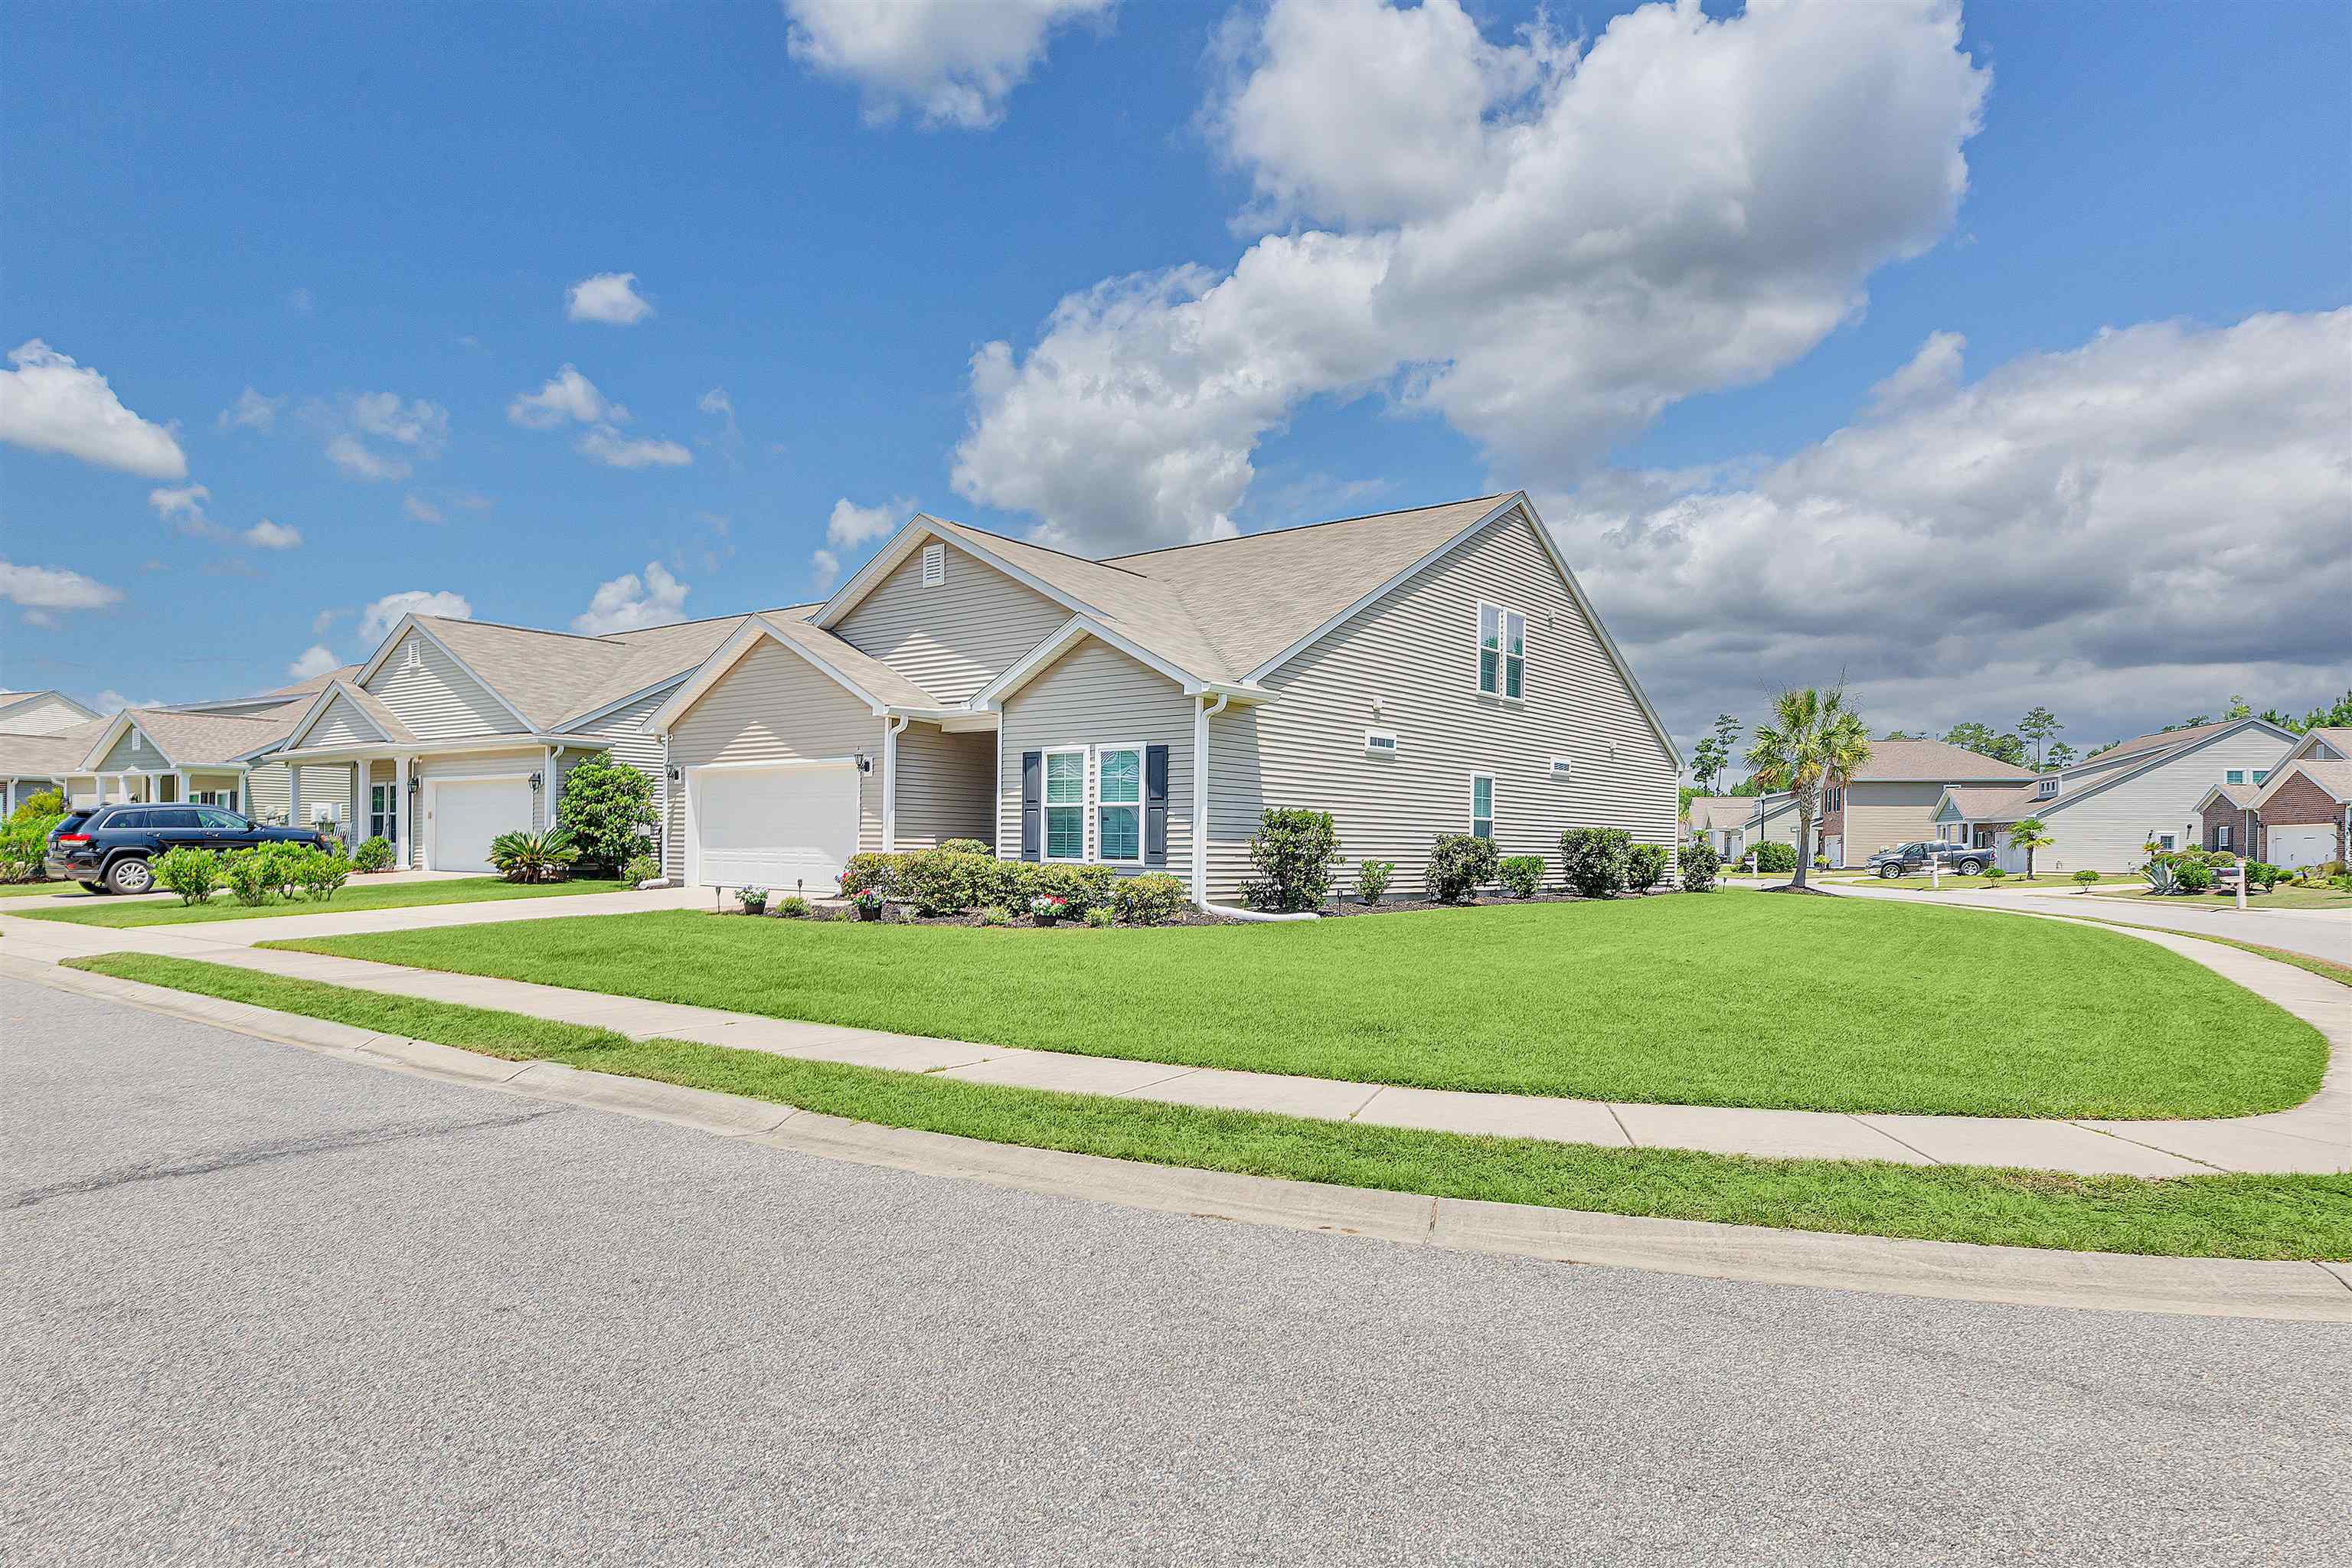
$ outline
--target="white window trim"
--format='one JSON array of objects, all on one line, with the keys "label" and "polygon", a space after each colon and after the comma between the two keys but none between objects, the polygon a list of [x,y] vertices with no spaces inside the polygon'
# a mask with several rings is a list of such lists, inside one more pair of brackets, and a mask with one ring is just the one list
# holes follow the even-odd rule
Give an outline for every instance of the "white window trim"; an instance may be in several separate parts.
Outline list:
[{"label": "white window trim", "polygon": [[[1040,793],[1040,861],[1059,864],[1089,864],[1088,850],[1092,846],[1090,787],[1092,769],[1089,749],[1083,744],[1042,748],[1039,782]],[[1080,800],[1075,804],[1080,814],[1081,831],[1078,855],[1073,857],[1054,855],[1051,850],[1050,812],[1058,805],[1066,810],[1072,803],[1053,803],[1050,798],[1050,759],[1056,754],[1076,755],[1080,759]]]},{"label": "white window trim", "polygon": [[2247,770],[2241,768],[2225,770],[2225,781],[2227,784],[2242,786],[2246,783]]},{"label": "white window trim", "polygon": [[1490,843],[1496,840],[1499,805],[1496,774],[1474,771],[1470,775],[1469,816],[1469,834],[1473,837],[1481,837],[1477,832],[1477,782],[1484,778],[1487,784],[1489,815],[1486,818],[1489,831],[1484,836]]},{"label": "white window trim", "polygon": [[2220,850],[2228,850],[2231,847],[2231,825],[2225,822],[2215,825],[2215,849]]},{"label": "white window trim", "polygon": [[[1474,609],[1474,643],[1473,677],[1474,689],[1480,697],[1491,697],[1507,703],[1522,704],[1526,701],[1527,673],[1530,661],[1531,638],[1528,630],[1532,617],[1501,602],[1478,599]],[[1486,610],[1493,609],[1497,614],[1498,634],[1496,688],[1490,691],[1483,686],[1484,620]],[[1508,695],[1510,621],[1515,616],[1520,623],[1520,695]]]},{"label": "white window trim", "polygon": [[[1146,743],[1119,742],[1095,744],[1089,770],[1092,795],[1087,821],[1095,855],[1093,863],[1123,867],[1142,867],[1147,854],[1147,816],[1149,802],[1148,750]],[[1108,807],[1125,806],[1129,803],[1105,801],[1102,797],[1100,773],[1102,757],[1108,753],[1131,751],[1137,757],[1137,799],[1132,804],[1137,815],[1136,857],[1129,858],[1109,858],[1101,848],[1100,813]]]}]

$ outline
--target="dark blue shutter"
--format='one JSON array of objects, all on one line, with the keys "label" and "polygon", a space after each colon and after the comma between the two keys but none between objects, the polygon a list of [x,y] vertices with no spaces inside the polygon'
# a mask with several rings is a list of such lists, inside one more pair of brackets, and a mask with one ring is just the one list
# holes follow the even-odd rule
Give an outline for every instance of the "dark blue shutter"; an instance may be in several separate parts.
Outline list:
[{"label": "dark blue shutter", "polygon": [[1170,748],[1164,744],[1147,746],[1145,759],[1144,859],[1147,865],[1158,867],[1168,864],[1168,804]]},{"label": "dark blue shutter", "polygon": [[1021,859],[1035,863],[1042,858],[1042,826],[1043,752],[1028,751],[1022,755]]}]

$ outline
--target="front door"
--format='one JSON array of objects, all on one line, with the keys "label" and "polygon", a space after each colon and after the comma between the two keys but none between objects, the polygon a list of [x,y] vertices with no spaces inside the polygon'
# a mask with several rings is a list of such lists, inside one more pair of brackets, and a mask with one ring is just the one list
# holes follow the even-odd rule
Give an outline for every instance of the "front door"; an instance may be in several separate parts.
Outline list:
[{"label": "front door", "polygon": [[397,848],[398,832],[397,787],[394,783],[371,784],[369,797],[368,837],[382,837]]}]

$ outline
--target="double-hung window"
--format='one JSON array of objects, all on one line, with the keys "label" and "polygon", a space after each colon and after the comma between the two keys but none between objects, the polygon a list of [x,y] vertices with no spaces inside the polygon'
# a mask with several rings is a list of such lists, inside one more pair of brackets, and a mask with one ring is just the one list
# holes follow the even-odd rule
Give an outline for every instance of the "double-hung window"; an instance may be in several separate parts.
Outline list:
[{"label": "double-hung window", "polygon": [[1471,836],[1492,842],[1494,836],[1494,777],[1488,774],[1474,773],[1472,779]]},{"label": "double-hung window", "polygon": [[1523,614],[1483,603],[1479,608],[1478,691],[1516,700],[1524,697],[1526,656],[1526,622]]},{"label": "double-hung window", "polygon": [[1086,791],[1087,751],[1083,747],[1048,751],[1044,757],[1044,856],[1046,860],[1083,861],[1086,858]]},{"label": "double-hung window", "polygon": [[2252,783],[2258,786],[2263,784],[2270,774],[2269,770],[2255,770],[2252,773]]},{"label": "double-hung window", "polygon": [[2234,785],[2242,785],[2245,783],[2246,772],[2242,769],[2226,770],[2225,776],[2226,783]]},{"label": "double-hung window", "polygon": [[1103,747],[1097,751],[1097,858],[1103,862],[1136,864],[1142,860],[1142,829],[1144,752],[1140,746]]}]

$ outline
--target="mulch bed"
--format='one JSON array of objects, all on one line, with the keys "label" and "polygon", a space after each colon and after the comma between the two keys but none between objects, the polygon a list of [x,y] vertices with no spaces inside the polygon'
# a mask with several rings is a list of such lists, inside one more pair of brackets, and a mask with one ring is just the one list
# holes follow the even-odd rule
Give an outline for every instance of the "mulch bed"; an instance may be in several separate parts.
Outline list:
[{"label": "mulch bed", "polygon": [[[1596,901],[1576,894],[1554,891],[1528,898],[1486,897],[1451,905],[1426,900],[1384,900],[1374,905],[1345,899],[1321,905],[1316,912],[1324,919],[1518,905]],[[981,928],[978,914],[921,915],[910,904],[887,903],[880,924]],[[1258,923],[1188,906],[1177,915],[1159,923],[1159,929]],[[856,921],[856,913],[845,902],[811,900],[809,913],[799,918],[821,921]],[[1089,930],[1080,919],[1069,919],[1042,927],[1024,914],[1018,913],[1010,929],[1042,931]],[[1663,886],[1644,893],[1621,893],[1613,897],[1626,900],[1670,895],[1680,889]],[[772,899],[761,918],[782,918]],[[715,912],[742,915],[740,908],[730,907]],[[1768,891],[1789,891],[1796,889],[1775,888]]]},{"label": "mulch bed", "polygon": [[[1384,900],[1376,904],[1369,904],[1343,898],[1335,904],[1326,904],[1317,911],[1326,918],[1465,909],[1469,908],[1594,901],[1576,893],[1540,893],[1531,898],[1492,897],[1477,898],[1463,903],[1446,904],[1426,900]],[[1661,887],[1647,893],[1623,893],[1613,896],[1623,900],[1664,895],[1675,890]]]}]

